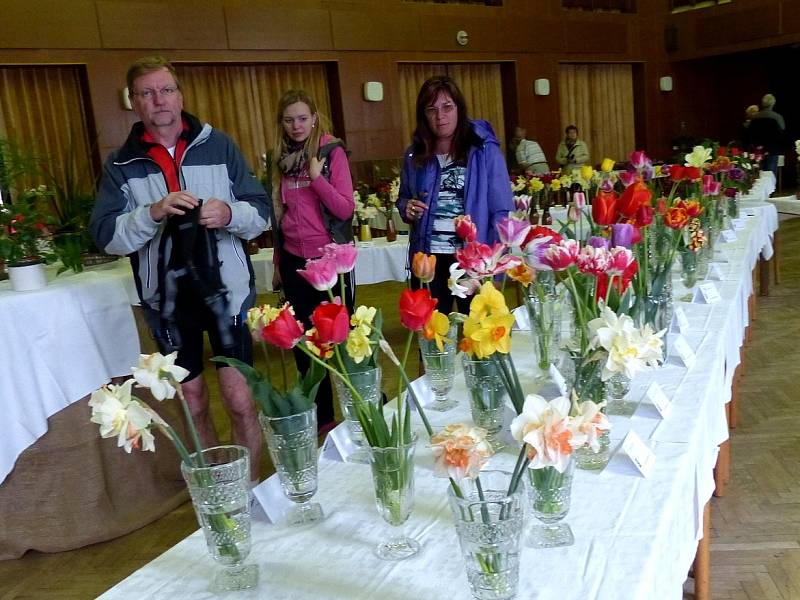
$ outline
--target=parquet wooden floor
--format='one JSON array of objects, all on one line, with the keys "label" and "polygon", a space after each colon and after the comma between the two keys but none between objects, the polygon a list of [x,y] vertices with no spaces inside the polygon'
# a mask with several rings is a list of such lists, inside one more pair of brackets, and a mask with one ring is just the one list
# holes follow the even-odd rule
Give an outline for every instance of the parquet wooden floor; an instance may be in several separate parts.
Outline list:
[{"label": "parquet wooden floor", "polygon": [[[711,585],[714,600],[800,600],[800,411],[797,382],[800,360],[800,242],[800,218],[781,224],[782,284],[771,288],[770,297],[759,298],[752,341],[746,351],[740,403],[739,426],[732,432],[733,470],[726,497],[712,500]],[[197,529],[191,506],[186,504],[151,525],[116,540],[58,554],[29,553],[19,560],[0,562],[0,600],[23,599],[85,600],[95,597]],[[404,338],[393,306],[402,284],[389,283],[359,289],[359,302],[385,307],[385,331],[392,344]],[[214,416],[223,440],[228,434],[227,420],[217,401]],[[397,389],[390,369],[385,369],[387,390]],[[261,474],[271,473],[271,467],[265,459]]]}]

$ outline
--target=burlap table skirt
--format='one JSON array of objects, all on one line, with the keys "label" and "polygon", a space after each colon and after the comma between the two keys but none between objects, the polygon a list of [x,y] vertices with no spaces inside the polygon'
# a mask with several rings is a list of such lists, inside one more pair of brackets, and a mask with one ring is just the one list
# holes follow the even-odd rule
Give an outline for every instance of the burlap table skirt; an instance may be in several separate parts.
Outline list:
[{"label": "burlap table skirt", "polygon": [[[49,418],[49,431],[19,456],[14,469],[0,486],[0,560],[18,558],[29,550],[48,552],[64,551],[115,538],[144,526],[176,508],[188,498],[185,484],[180,473],[180,460],[170,442],[156,431],[156,453],[134,450],[130,455],[116,445],[116,438],[100,439],[98,425],[88,422],[91,414],[87,396]],[[154,402],[142,389],[135,393],[146,401],[183,435],[183,428],[177,401]]]}]

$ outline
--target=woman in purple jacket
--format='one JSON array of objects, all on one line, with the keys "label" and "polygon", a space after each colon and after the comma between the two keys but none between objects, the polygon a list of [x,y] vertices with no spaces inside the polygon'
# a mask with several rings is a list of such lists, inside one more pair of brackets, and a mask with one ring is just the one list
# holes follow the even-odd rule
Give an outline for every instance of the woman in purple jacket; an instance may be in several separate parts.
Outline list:
[{"label": "woman in purple jacket", "polygon": [[[431,293],[438,301],[437,309],[446,314],[452,310],[454,298],[448,287],[449,270],[460,242],[455,234],[454,218],[460,215],[469,215],[476,226],[478,242],[492,244],[499,239],[494,224],[513,210],[513,199],[507,167],[497,139],[489,123],[482,120],[469,120],[463,95],[453,80],[446,76],[434,76],[424,83],[417,97],[416,110],[417,125],[411,147],[406,151],[397,206],[401,216],[410,226],[410,257],[419,251],[437,256],[435,278],[430,284]],[[457,299],[460,312],[468,312],[468,300]],[[412,275],[412,288],[417,289],[421,283]]]}]

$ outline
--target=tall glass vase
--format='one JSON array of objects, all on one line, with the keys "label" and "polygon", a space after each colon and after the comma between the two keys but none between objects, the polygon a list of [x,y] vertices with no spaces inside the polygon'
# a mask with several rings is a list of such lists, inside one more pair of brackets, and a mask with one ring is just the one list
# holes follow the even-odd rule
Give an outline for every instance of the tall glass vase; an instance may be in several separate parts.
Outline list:
[{"label": "tall glass vase", "polygon": [[681,279],[684,286],[688,289],[693,289],[698,280],[698,263],[701,250],[695,251],[688,248],[684,248],[680,251],[681,269]]},{"label": "tall glass vase", "polygon": [[457,330],[456,324],[452,324],[448,332],[447,339],[443,344],[442,350],[437,345],[435,340],[426,340],[420,333],[419,340],[419,345],[425,370],[425,376],[434,395],[434,401],[424,408],[437,411],[448,411],[456,406],[458,400],[448,397],[454,383],[455,375],[455,365]]},{"label": "tall glass vase", "polygon": [[319,504],[310,502],[317,489],[317,410],[315,406],[307,411],[286,417],[272,418],[261,413],[259,417],[265,437],[270,457],[278,474],[285,495],[296,504],[289,514],[287,520],[289,525],[300,525],[317,522],[323,518],[323,512]]},{"label": "tall glass vase", "polygon": [[[333,380],[341,412],[345,419],[351,440],[358,449],[347,457],[348,462],[369,463],[369,456],[366,440],[358,416],[358,409],[357,402],[348,388],[339,377],[334,377]],[[380,366],[363,371],[349,374],[351,384],[358,392],[363,402],[378,408],[382,400],[381,390],[382,372]]]},{"label": "tall glass vase", "polygon": [[[254,588],[258,582],[258,565],[244,565],[251,548],[250,525],[249,481],[250,477],[249,452],[245,447],[232,445],[214,447],[201,451],[206,467],[181,464],[181,470],[188,487],[199,525],[203,531],[209,552],[214,560],[225,568],[216,574],[210,586],[211,591],[216,593]],[[191,455],[196,463],[197,454]]]},{"label": "tall glass vase", "polygon": [[[605,402],[607,393],[606,384],[602,380],[603,361],[593,360],[588,357],[572,355],[572,361],[565,361],[564,366],[570,368],[565,370],[564,376],[569,388],[569,399],[576,395],[578,402],[591,401],[597,404]],[[599,434],[598,439],[599,446],[596,452],[588,445],[578,448],[574,452],[577,468],[587,470],[599,470],[604,468],[610,459],[610,438],[607,430]],[[600,411],[605,412],[605,406]]]},{"label": "tall glass vase", "polygon": [[528,495],[532,512],[539,522],[531,524],[526,541],[528,546],[536,548],[547,548],[573,545],[574,537],[569,525],[562,522],[570,509],[573,474],[576,462],[573,455],[564,471],[560,472],[554,467],[546,467],[535,469],[528,469],[529,479]]},{"label": "tall glass vase", "polygon": [[[648,323],[656,333],[669,328],[673,312],[673,301],[671,280],[668,276],[660,288],[660,293],[649,293],[643,298],[637,298],[634,319],[636,326],[641,327]],[[666,362],[668,354],[667,334],[662,337],[662,360]]]},{"label": "tall glass vase", "polygon": [[471,412],[474,423],[487,431],[487,438],[495,452],[503,447],[497,436],[503,426],[507,392],[496,362],[491,359],[473,359],[464,353],[462,361],[466,385],[470,399]]},{"label": "tall glass vase", "polygon": [[417,437],[414,433],[410,442],[386,448],[370,447],[370,461],[377,509],[383,519],[391,528],[391,534],[375,547],[375,554],[380,558],[386,560],[400,560],[412,557],[418,553],[420,546],[418,542],[404,534],[403,525],[408,519],[414,507],[414,456]]},{"label": "tall glass vase", "polygon": [[529,286],[523,297],[529,318],[534,345],[536,363],[540,371],[546,373],[554,360],[560,338],[561,328],[560,311],[561,303],[557,302],[557,297],[554,287],[550,290],[540,281]]},{"label": "tall glass vase", "polygon": [[524,527],[523,481],[514,493],[508,494],[511,478],[510,472],[486,470],[481,472],[478,480],[463,480],[459,482],[460,497],[451,486],[448,491],[449,504],[454,517],[461,550],[466,566],[467,577],[473,598],[477,600],[509,600],[516,597],[518,588],[520,535]]}]

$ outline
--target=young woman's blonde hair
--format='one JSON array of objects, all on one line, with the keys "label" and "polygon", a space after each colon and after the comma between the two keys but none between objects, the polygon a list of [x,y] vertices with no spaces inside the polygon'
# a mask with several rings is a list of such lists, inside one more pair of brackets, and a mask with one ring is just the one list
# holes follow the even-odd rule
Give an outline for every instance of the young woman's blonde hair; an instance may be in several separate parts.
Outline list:
[{"label": "young woman's blonde hair", "polygon": [[291,105],[301,101],[309,107],[312,118],[316,118],[316,122],[304,144],[304,149],[307,157],[316,156],[319,149],[321,137],[329,132],[329,122],[325,115],[319,112],[316,103],[310,95],[304,90],[289,90],[283,94],[278,103],[277,109],[275,134],[272,147],[272,162],[271,166],[272,174],[272,189],[273,199],[279,198],[280,191],[281,173],[277,163],[280,159],[283,148],[285,137],[283,125],[283,116],[286,109]]}]

